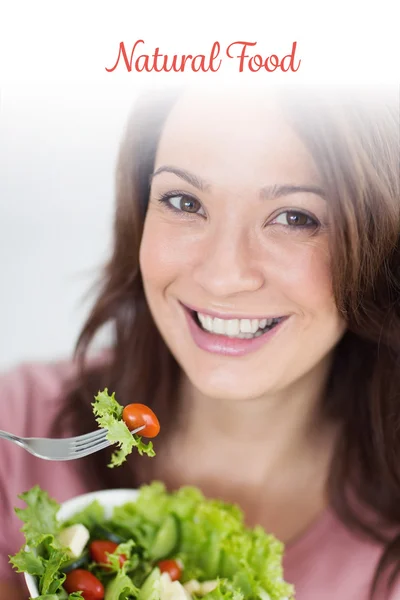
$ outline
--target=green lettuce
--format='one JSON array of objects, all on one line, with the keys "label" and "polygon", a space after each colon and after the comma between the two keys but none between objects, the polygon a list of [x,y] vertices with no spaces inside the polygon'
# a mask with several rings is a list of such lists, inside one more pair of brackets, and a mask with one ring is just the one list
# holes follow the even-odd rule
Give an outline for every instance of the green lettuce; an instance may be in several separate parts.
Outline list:
[{"label": "green lettuce", "polygon": [[122,418],[123,407],[119,404],[115,398],[115,392],[110,397],[107,387],[103,392],[99,392],[92,404],[94,413],[96,420],[100,427],[108,430],[107,439],[111,444],[118,444],[119,450],[115,451],[111,458],[111,462],[108,466],[111,468],[119,466],[125,461],[127,456],[136,448],[140,455],[145,454],[150,457],[155,456],[153,445],[151,441],[146,444],[142,440],[141,436],[131,433]]},{"label": "green lettuce", "polygon": [[[119,544],[114,553],[108,553],[108,571],[111,572],[120,573],[122,570],[124,575],[128,571],[136,569],[139,565],[139,559],[136,553],[136,543],[132,539],[127,542]],[[126,559],[123,565],[121,567],[120,560],[120,555],[123,555]]]},{"label": "green lettuce", "polygon": [[54,539],[54,537],[58,531],[59,527],[57,521],[57,513],[60,507],[56,501],[50,498],[48,494],[37,485],[18,496],[28,506],[24,509],[16,508],[15,512],[19,518],[24,524],[21,530],[25,534],[26,543],[30,546],[36,547],[50,537]]},{"label": "green lettuce", "polygon": [[[16,508],[15,511],[24,524],[21,530],[24,534],[26,545],[14,556],[10,557],[10,562],[18,573],[26,572],[37,578],[39,590],[41,594],[40,599],[49,600],[64,598],[68,598],[62,587],[66,576],[61,569],[61,565],[67,561],[69,556],[66,550],[62,548],[56,537],[60,529],[57,517],[60,505],[38,486],[34,486],[31,490],[18,496],[27,504],[25,509]],[[68,596],[71,600],[83,597],[79,594]]]},{"label": "green lettuce", "polygon": [[104,600],[130,600],[133,596],[133,598],[137,598],[139,591],[137,587],[133,583],[132,579],[128,576],[121,570],[106,588]]},{"label": "green lettuce", "polygon": [[211,592],[204,596],[207,600],[245,600],[245,597],[242,592],[235,589],[233,585],[229,581],[223,580],[219,580],[216,588]]}]

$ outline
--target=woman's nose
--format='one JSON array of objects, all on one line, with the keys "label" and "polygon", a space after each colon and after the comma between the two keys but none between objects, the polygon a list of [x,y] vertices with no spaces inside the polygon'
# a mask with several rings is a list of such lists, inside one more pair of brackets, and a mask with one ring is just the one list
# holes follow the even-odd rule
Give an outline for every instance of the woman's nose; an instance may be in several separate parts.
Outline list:
[{"label": "woman's nose", "polygon": [[193,277],[197,284],[203,287],[211,297],[225,297],[247,292],[257,291],[264,285],[264,277],[260,262],[256,240],[252,240],[248,232],[226,227],[221,227],[206,239],[199,259],[193,271]]}]

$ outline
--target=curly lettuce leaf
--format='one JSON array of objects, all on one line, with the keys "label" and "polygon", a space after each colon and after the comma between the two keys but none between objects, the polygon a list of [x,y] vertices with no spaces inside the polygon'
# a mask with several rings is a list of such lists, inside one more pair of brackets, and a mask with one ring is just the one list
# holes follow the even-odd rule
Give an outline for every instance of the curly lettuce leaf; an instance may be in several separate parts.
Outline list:
[{"label": "curly lettuce leaf", "polygon": [[60,505],[37,485],[18,497],[26,503],[26,509],[16,508],[15,512],[24,524],[21,530],[24,534],[26,546],[13,556],[9,557],[11,563],[16,571],[30,574],[38,579],[38,587],[42,598],[60,598],[59,593],[66,576],[61,570],[61,565],[68,560],[69,556],[59,543],[56,536],[60,529],[57,517]]},{"label": "curly lettuce leaf", "polygon": [[38,589],[43,596],[51,596],[59,592],[65,579],[65,575],[61,570],[61,565],[69,559],[69,555],[64,551],[47,543],[46,550],[47,559],[42,556],[37,556],[33,549],[26,550],[22,549],[15,555],[10,558],[10,562],[17,572],[30,574],[38,579]]},{"label": "curly lettuce leaf", "polygon": [[104,600],[129,600],[132,598],[136,598],[139,592],[139,590],[134,584],[131,578],[125,574],[122,569],[111,582],[106,587]]},{"label": "curly lettuce leaf", "polygon": [[50,536],[55,536],[59,529],[59,525],[57,521],[57,515],[60,505],[37,485],[28,491],[21,494],[17,497],[26,502],[27,508],[23,509],[19,508],[14,508],[15,512],[19,518],[24,524],[21,530],[24,534],[26,542],[30,547],[36,547],[43,542]]},{"label": "curly lettuce leaf", "polygon": [[108,466],[111,468],[119,466],[125,461],[127,456],[136,448],[140,455],[155,456],[155,452],[151,441],[146,444],[142,440],[141,436],[131,433],[122,418],[123,407],[119,404],[115,398],[115,393],[109,395],[107,387],[103,392],[99,392],[92,404],[94,413],[96,420],[100,427],[108,430],[107,439],[110,443],[118,445],[119,449],[114,452],[111,458],[111,462]]},{"label": "curly lettuce leaf", "polygon": [[294,593],[294,587],[283,580],[283,573],[282,562],[284,547],[274,536],[267,534],[260,526],[253,529],[245,529],[227,537],[222,543],[223,548],[219,572],[220,577],[227,578],[248,597],[265,598],[269,600],[281,600],[285,598],[292,598]]},{"label": "curly lettuce leaf", "polygon": [[[136,543],[132,539],[127,542],[120,543],[113,553],[107,553],[108,558],[107,565],[107,571],[118,573],[122,571],[124,575],[127,571],[131,571],[135,569],[139,566],[140,560],[136,552]],[[124,556],[126,560],[121,567],[120,559],[120,555]]]},{"label": "curly lettuce leaf", "polygon": [[206,600],[245,600],[245,597],[242,592],[235,589],[231,583],[226,580],[219,580],[216,588],[202,597]]},{"label": "curly lettuce leaf", "polygon": [[28,573],[33,576],[37,576],[39,577],[43,575],[45,570],[44,561],[42,557],[38,556],[31,551],[26,551],[22,548],[18,553],[11,557],[10,556],[10,561],[17,573]]},{"label": "curly lettuce leaf", "polygon": [[52,548],[49,553],[49,557],[45,562],[45,567],[44,572],[39,581],[39,588],[42,594],[54,594],[61,589],[62,585],[65,580],[66,576],[61,570],[61,565],[68,560],[69,556],[66,552]]}]

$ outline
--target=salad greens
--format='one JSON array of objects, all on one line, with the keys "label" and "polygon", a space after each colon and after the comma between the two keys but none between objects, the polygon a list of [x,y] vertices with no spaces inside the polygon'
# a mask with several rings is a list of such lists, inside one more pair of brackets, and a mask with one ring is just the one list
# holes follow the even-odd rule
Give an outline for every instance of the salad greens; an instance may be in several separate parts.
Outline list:
[{"label": "salad greens", "polygon": [[[27,509],[15,509],[24,524],[22,529],[28,545],[9,560],[17,571],[36,576],[41,600],[81,599],[80,591],[68,594],[63,590],[65,564],[71,566],[67,548],[61,547],[58,538],[60,531],[75,524],[85,524],[90,533],[89,548],[93,540],[105,539],[117,541],[118,545],[113,553],[108,554],[107,567],[96,562],[85,547],[82,551],[82,558],[78,559],[79,568],[91,571],[103,584],[105,591],[104,600],[156,600],[202,598],[209,600],[287,600],[294,598],[293,586],[284,581],[282,568],[283,544],[259,527],[245,528],[242,511],[236,506],[217,500],[207,500],[197,488],[187,486],[169,494],[162,483],[155,482],[140,488],[137,499],[114,508],[111,518],[106,518],[104,509],[99,502],[95,501],[67,521],[59,524],[56,516],[59,505],[37,486],[20,496],[27,503]],[[182,566],[180,580],[172,582],[167,573],[161,573],[161,559],[172,559]]]},{"label": "salad greens", "polygon": [[108,466],[111,468],[119,466],[126,460],[126,456],[131,453],[134,447],[136,447],[140,455],[146,454],[150,457],[155,456],[152,442],[143,443],[141,436],[131,433],[122,419],[123,407],[119,404],[115,398],[115,393],[109,395],[107,387],[103,392],[99,392],[92,404],[94,413],[96,420],[100,427],[108,430],[107,439],[110,443],[119,445],[119,450],[115,451],[111,458],[111,462]]},{"label": "salad greens", "polygon": [[[66,561],[68,557],[67,553],[60,547],[55,536],[59,528],[57,520],[57,513],[60,506],[36,485],[35,487],[19,496],[27,505],[26,509],[15,508],[15,511],[24,524],[21,530],[24,534],[29,550],[22,549],[10,560],[18,572],[26,572],[38,577],[39,585],[43,598],[62,598],[56,594],[61,588],[65,576],[61,570],[62,563]],[[39,548],[39,553],[33,550]]]}]

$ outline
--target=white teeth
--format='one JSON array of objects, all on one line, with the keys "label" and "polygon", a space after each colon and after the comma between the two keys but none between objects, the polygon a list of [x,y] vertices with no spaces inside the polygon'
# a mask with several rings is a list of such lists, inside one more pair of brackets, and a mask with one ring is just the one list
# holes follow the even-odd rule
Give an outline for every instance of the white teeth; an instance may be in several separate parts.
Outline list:
[{"label": "white teeth", "polygon": [[239,320],[235,319],[236,320],[227,320],[225,323],[225,332],[226,332],[228,336],[236,336],[238,335],[240,331],[240,327]]},{"label": "white teeth", "polygon": [[205,329],[206,327],[206,323],[207,317],[204,315],[200,313],[197,313],[199,320],[201,324]]},{"label": "white teeth", "polygon": [[212,328],[215,333],[221,334],[225,333],[225,331],[224,320],[219,318],[214,318],[213,320],[213,324]]},{"label": "white teeth", "polygon": [[252,328],[251,321],[250,319],[241,319],[240,322],[240,331],[243,333],[250,333],[252,332]]},{"label": "white teeth", "polygon": [[208,315],[200,313],[197,313],[199,321],[204,329],[212,333],[229,336],[230,337],[238,337],[242,339],[249,339],[255,336],[261,335],[264,328],[271,326],[274,321],[274,318],[266,319],[229,319],[213,318]]},{"label": "white teeth", "polygon": [[258,319],[252,319],[251,324],[251,332],[252,334],[256,333],[256,332],[259,328],[260,323]]}]

